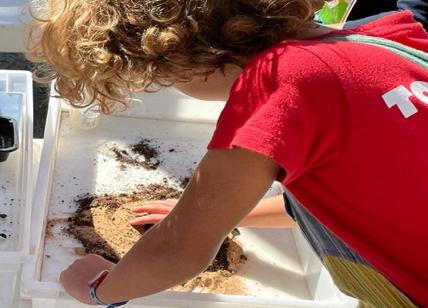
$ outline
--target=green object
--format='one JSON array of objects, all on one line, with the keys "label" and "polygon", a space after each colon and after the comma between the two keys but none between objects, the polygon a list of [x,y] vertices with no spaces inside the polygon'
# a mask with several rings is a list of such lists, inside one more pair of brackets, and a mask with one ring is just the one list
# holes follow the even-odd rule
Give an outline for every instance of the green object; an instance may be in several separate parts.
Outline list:
[{"label": "green object", "polygon": [[318,17],[324,25],[325,24],[334,24],[344,22],[347,15],[348,9],[350,5],[346,0],[339,0],[337,4],[333,5],[326,3],[323,7],[318,13]]}]

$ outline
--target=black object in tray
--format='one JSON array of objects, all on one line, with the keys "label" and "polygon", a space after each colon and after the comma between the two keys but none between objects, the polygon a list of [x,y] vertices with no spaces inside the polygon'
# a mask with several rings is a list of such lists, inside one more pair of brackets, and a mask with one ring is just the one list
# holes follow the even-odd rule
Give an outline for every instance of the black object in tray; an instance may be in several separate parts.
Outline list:
[{"label": "black object in tray", "polygon": [[18,134],[17,123],[15,119],[4,117],[0,117],[0,162],[6,161],[9,155],[9,153],[14,151],[18,149]]}]

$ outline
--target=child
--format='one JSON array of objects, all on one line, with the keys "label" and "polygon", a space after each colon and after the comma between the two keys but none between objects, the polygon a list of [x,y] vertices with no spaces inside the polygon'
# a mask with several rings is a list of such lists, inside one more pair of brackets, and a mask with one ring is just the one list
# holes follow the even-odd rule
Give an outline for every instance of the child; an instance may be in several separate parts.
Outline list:
[{"label": "child", "polygon": [[[239,223],[284,226],[291,226],[292,222],[282,212],[280,199],[263,201],[253,210],[274,179],[280,180],[305,207],[287,201],[287,208],[303,229],[340,287],[369,306],[404,307],[428,304],[428,267],[423,261],[428,239],[425,223],[428,194],[424,179],[428,171],[427,151],[428,121],[428,73],[423,60],[428,50],[428,35],[408,12],[397,13],[356,29],[335,32],[313,25],[313,14],[324,2],[317,0],[239,0],[233,1],[207,0],[146,0],[73,0],[67,1],[51,0],[49,8],[33,28],[30,56],[34,61],[49,64],[51,71],[45,79],[57,78],[56,89],[65,98],[76,104],[84,100],[83,93],[91,93],[105,113],[114,110],[116,101],[126,105],[126,99],[132,91],[150,91],[171,85],[192,96],[205,99],[228,99],[205,155],[181,198],[166,217],[150,217],[159,222],[115,265],[94,254],[78,260],[61,274],[60,280],[71,295],[85,303],[114,303],[159,292],[197,275],[208,265],[225,236]],[[311,225],[323,224],[322,234],[311,234]],[[169,208],[156,206],[154,211],[169,213]],[[155,214],[151,204],[140,210]],[[142,217],[132,223],[148,223]],[[385,39],[374,41],[366,36]],[[365,43],[351,42],[363,39]]]}]

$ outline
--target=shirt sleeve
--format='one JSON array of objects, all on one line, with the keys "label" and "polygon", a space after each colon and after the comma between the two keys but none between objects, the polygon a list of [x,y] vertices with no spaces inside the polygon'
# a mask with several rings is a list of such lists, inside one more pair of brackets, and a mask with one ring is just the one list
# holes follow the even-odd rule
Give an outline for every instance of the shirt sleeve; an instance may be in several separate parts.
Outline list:
[{"label": "shirt sleeve", "polygon": [[277,180],[287,184],[310,171],[323,166],[339,155],[345,145],[347,133],[347,121],[349,113],[346,97],[336,74],[316,55],[302,47],[283,43],[263,53],[249,63],[232,87],[228,101],[218,120],[216,129],[208,146],[209,149],[224,149],[238,147],[257,152],[277,162],[283,169]]}]

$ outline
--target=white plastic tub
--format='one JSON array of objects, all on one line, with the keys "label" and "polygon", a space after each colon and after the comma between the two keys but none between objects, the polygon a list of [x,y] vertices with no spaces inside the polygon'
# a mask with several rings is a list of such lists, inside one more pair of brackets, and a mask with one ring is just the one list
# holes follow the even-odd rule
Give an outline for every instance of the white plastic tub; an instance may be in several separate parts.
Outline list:
[{"label": "white plastic tub", "polygon": [[32,80],[30,72],[18,71],[8,71],[0,70],[0,116],[14,118],[18,124],[18,133],[19,147],[17,151],[11,153],[6,161],[0,163],[0,213],[7,216],[0,219],[0,232],[2,236],[0,240],[0,307],[14,307],[19,299],[20,274],[24,263],[29,253],[29,246],[30,220],[32,200],[32,165],[33,161],[32,152],[33,113],[32,92]]},{"label": "white plastic tub", "polygon": [[[44,144],[37,183],[32,221],[31,252],[34,258],[25,266],[23,278],[23,297],[32,300],[33,308],[86,307],[69,298],[57,281],[60,271],[77,257],[73,249],[80,246],[78,242],[60,231],[65,224],[61,222],[74,212],[73,198],[82,193],[118,193],[135,189],[136,184],[162,183],[163,178],[173,175],[179,178],[186,177],[205,152],[205,147],[215,127],[214,123],[224,104],[192,100],[169,89],[165,92],[145,96],[143,105],[136,105],[121,116],[103,117],[98,127],[90,131],[72,129],[68,112],[61,108],[61,102],[55,99],[50,101]],[[269,230],[241,229],[241,241],[248,260],[239,272],[248,296],[237,296],[194,293],[164,292],[134,301],[128,307],[356,307],[356,302],[340,293],[298,230]],[[163,163],[156,171],[140,171],[126,170],[125,174],[117,172],[120,168],[111,158],[108,150],[112,144],[120,145],[132,143],[140,138],[155,140],[161,151]],[[45,228],[48,220],[57,222],[50,232],[53,236],[45,237]],[[271,189],[271,193],[281,193],[277,186]]]}]

